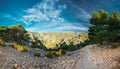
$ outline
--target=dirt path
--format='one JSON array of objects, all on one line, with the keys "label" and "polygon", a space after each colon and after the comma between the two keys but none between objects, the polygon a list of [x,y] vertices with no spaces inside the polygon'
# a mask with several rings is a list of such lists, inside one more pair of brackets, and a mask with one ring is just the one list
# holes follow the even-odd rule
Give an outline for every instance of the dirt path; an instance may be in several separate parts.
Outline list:
[{"label": "dirt path", "polygon": [[87,46],[89,47],[82,48],[84,49],[81,49],[85,51],[83,57],[78,61],[77,65],[77,69],[120,69],[120,63],[117,61],[120,61],[120,48],[112,49],[108,49],[97,47]]}]

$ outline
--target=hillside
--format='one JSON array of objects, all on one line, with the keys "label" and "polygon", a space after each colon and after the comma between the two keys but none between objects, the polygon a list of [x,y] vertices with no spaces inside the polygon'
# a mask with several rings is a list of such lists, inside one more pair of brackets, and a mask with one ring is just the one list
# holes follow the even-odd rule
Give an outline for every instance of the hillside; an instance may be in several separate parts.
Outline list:
[{"label": "hillside", "polygon": [[1,69],[13,69],[13,67],[16,67],[16,69],[27,69],[25,68],[30,69],[120,69],[120,62],[119,64],[120,58],[120,46],[119,48],[111,49],[102,48],[98,47],[95,45],[90,45],[92,46],[87,46],[82,49],[80,49],[76,51],[69,52],[65,55],[63,56],[51,59],[46,57],[36,57],[32,55],[29,53],[24,52],[22,53],[8,46],[4,47],[1,47],[0,45],[0,65]]},{"label": "hillside", "polygon": [[[88,42],[88,34],[86,33],[75,33],[71,32],[61,33],[55,33],[51,32],[49,33],[45,33],[29,32],[24,29],[25,28],[20,25],[15,25],[17,26],[4,27],[0,27],[0,65],[1,69],[120,69],[120,44],[119,40],[108,42],[102,42],[97,44],[85,46]],[[91,42],[88,43],[91,44]]]},{"label": "hillside", "polygon": [[75,33],[71,32],[61,33],[56,33],[52,32],[48,33],[44,33],[30,32],[26,31],[22,25],[15,25],[17,26],[12,26],[8,27],[4,26],[0,26],[0,45],[5,46],[7,45],[12,47],[17,50],[21,52],[32,52],[30,53],[36,56],[42,56],[53,57],[51,58],[60,56],[64,54],[68,51],[73,51],[78,49],[82,47],[82,45],[81,44],[88,39],[88,37],[87,33]]},{"label": "hillside", "polygon": [[88,37],[87,33],[76,33],[72,32],[60,33],[53,32],[45,33],[29,32],[28,33],[31,39],[35,39],[36,38],[41,41],[44,46],[48,49],[50,48],[53,49],[57,47],[58,46],[59,48],[59,45],[63,42],[64,42],[68,45],[70,45],[70,43],[73,43],[73,45],[78,45],[88,39]]}]

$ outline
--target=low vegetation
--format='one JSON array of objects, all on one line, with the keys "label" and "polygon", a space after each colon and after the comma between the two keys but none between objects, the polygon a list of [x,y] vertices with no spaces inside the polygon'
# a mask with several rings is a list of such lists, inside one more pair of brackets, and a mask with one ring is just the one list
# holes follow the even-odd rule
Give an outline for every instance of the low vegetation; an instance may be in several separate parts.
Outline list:
[{"label": "low vegetation", "polygon": [[34,56],[39,57],[40,57],[41,54],[38,52],[34,52]]},{"label": "low vegetation", "polygon": [[0,44],[1,46],[5,46],[5,42],[1,39],[0,40]]},{"label": "low vegetation", "polygon": [[17,42],[19,44],[23,44],[24,45],[26,40],[28,39],[28,35],[26,30],[24,29],[22,25],[15,25],[17,26],[12,26],[8,27],[4,26],[0,26],[0,39],[4,40],[6,42]]},{"label": "low vegetation", "polygon": [[30,49],[26,46],[21,45],[16,43],[14,43],[9,46],[11,46],[15,49],[21,52],[30,52]]},{"label": "low vegetation", "polygon": [[61,56],[64,54],[66,54],[66,51],[61,49],[57,51],[48,52],[46,55],[46,57],[51,58],[53,58]]}]

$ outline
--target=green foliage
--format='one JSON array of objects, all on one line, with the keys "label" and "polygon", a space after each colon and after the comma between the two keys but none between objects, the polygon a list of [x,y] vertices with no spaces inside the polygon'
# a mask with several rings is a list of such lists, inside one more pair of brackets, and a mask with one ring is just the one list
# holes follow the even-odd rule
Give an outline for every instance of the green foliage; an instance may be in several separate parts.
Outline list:
[{"label": "green foliage", "polygon": [[15,49],[21,52],[30,52],[30,49],[27,47],[22,45],[16,44],[18,43],[14,43],[9,46],[11,46]]},{"label": "green foliage", "polygon": [[0,40],[0,44],[1,46],[5,46],[5,42],[1,39]]},{"label": "green foliage", "polygon": [[76,47],[73,43],[72,41],[69,45],[67,50],[69,51],[73,51],[76,50]]},{"label": "green foliage", "polygon": [[48,52],[46,55],[46,57],[51,58],[55,58],[56,56],[55,52]]},{"label": "green foliage", "polygon": [[96,36],[94,36],[94,42],[100,44],[98,43],[102,43],[102,42],[107,40],[108,38],[109,37],[105,36],[109,34],[103,31],[99,31],[101,32],[96,33]]},{"label": "green foliage", "polygon": [[119,12],[114,12],[109,15],[108,12],[104,11],[105,10],[101,10],[97,13],[98,12],[94,12],[92,18],[90,20],[90,26],[88,31],[89,31],[88,35],[91,42],[95,43],[99,43],[106,42],[107,40],[107,42],[111,41],[115,41],[118,37],[119,32],[120,28],[120,19]]},{"label": "green foliage", "polygon": [[112,44],[111,49],[114,49],[118,47],[119,46],[113,45]]},{"label": "green foliage", "polygon": [[65,52],[67,51],[65,51],[61,49],[59,51],[55,52],[56,56],[60,56],[67,53]]},{"label": "green foliage", "polygon": [[40,57],[41,54],[38,52],[34,52],[34,56]]},{"label": "green foliage", "polygon": [[72,51],[76,50],[76,44],[75,46],[73,42],[68,43],[70,44],[68,45],[64,42],[65,43],[61,43],[59,48],[57,49],[67,50],[68,51]]},{"label": "green foliage", "polygon": [[7,29],[9,28],[5,27],[0,26],[0,32],[3,31],[7,31]]},{"label": "green foliage", "polygon": [[118,42],[113,42],[115,43],[111,43],[111,47],[109,48],[114,49],[120,47],[120,43]]},{"label": "green foliage", "polygon": [[24,44],[24,42],[28,37],[27,33],[23,27],[21,26],[23,25],[15,25],[17,26],[4,27],[5,26],[1,27],[0,28],[0,38],[5,41],[14,41],[21,44]]},{"label": "green foliage", "polygon": [[36,48],[40,48],[40,42],[38,40],[34,39],[32,39],[31,43],[31,47]]},{"label": "green foliage", "polygon": [[48,52],[46,55],[46,57],[51,58],[53,58],[61,56],[64,54],[66,54],[66,51],[61,49],[60,50],[51,52]]}]

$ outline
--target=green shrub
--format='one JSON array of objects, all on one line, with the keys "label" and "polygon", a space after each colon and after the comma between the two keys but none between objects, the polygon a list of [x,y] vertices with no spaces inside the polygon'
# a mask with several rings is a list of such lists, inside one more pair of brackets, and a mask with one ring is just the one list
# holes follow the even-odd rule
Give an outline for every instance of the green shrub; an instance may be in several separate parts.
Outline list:
[{"label": "green shrub", "polygon": [[26,31],[25,30],[22,26],[23,25],[17,25],[15,26],[9,26],[11,27],[4,26],[0,26],[0,35],[1,39],[2,39],[7,42],[8,41],[13,41],[17,42],[21,44],[23,44],[25,43],[21,41],[27,39],[28,36]]},{"label": "green shrub", "polygon": [[34,52],[34,56],[40,57],[38,56],[42,55],[38,52]]},{"label": "green shrub", "polygon": [[33,41],[30,42],[32,48],[40,48],[41,45],[39,40],[35,38],[31,40]]},{"label": "green shrub", "polygon": [[55,52],[56,57],[57,56],[61,56],[67,52],[61,49],[59,51]]},{"label": "green shrub", "polygon": [[112,43],[110,48],[112,48],[112,49],[120,47],[120,43],[119,42],[117,43],[113,42],[115,43]]},{"label": "green shrub", "polygon": [[53,58],[61,56],[67,52],[61,49],[59,51],[49,52],[46,54],[46,57],[51,58]]},{"label": "green shrub", "polygon": [[0,45],[5,46],[5,42],[4,41],[0,39]]},{"label": "green shrub", "polygon": [[5,31],[9,28],[3,26],[0,26],[0,31]]},{"label": "green shrub", "polygon": [[76,50],[76,46],[72,43],[70,43],[67,50],[69,51],[73,51]]},{"label": "green shrub", "polygon": [[113,49],[119,47],[116,45],[111,45],[112,50]]},{"label": "green shrub", "polygon": [[17,43],[21,45],[24,45],[25,43],[25,41],[23,40],[18,40]]},{"label": "green shrub", "polygon": [[21,45],[20,45],[16,43],[15,43],[11,45],[13,48],[21,52],[30,52],[30,49],[28,47]]},{"label": "green shrub", "polygon": [[45,57],[52,58],[56,57],[56,53],[54,52],[49,52],[45,55],[47,56]]}]

